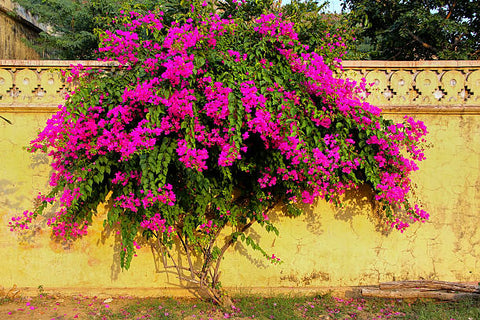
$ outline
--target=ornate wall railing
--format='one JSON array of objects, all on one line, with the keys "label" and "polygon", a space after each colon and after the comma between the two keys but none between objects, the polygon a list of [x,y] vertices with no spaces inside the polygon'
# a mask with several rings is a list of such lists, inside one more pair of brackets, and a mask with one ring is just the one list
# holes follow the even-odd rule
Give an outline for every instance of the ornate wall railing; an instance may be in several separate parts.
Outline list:
[{"label": "ornate wall railing", "polygon": [[109,67],[106,63],[94,61],[75,61],[31,60],[0,60],[0,111],[15,112],[23,112],[27,111],[36,112],[54,112],[59,104],[63,103],[65,95],[69,89],[62,76],[61,70],[69,70],[71,66],[80,64],[94,68]]},{"label": "ornate wall railing", "polygon": [[[358,81],[363,78],[373,86],[369,89],[370,93],[366,99],[372,104],[380,107],[387,113],[430,113],[434,112],[480,114],[480,61],[409,61],[403,62],[381,61],[344,61],[344,76]],[[29,110],[39,112],[52,112],[63,101],[63,97],[68,89],[61,75],[60,70],[68,69],[71,65],[80,63],[93,67],[106,67],[104,63],[93,61],[36,61],[0,60],[0,111],[19,112]]]},{"label": "ornate wall railing", "polygon": [[366,99],[369,103],[380,107],[387,113],[405,112],[412,113],[471,113],[480,114],[480,61],[371,61],[344,61],[345,76],[357,81],[365,77],[368,84],[373,84],[370,90],[370,94]]}]

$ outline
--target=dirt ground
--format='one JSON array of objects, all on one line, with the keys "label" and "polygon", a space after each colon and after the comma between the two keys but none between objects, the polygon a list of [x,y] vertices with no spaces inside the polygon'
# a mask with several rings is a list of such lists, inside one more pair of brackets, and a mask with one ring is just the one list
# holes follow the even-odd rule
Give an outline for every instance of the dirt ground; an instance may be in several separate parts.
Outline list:
[{"label": "dirt ground", "polygon": [[70,295],[51,293],[46,294],[41,290],[35,296],[21,295],[20,290],[13,289],[5,292],[0,291],[0,320],[55,320],[78,319],[92,320],[135,319],[156,319],[209,320],[232,319],[240,320],[253,319],[303,319],[316,320],[339,319],[357,319],[361,320],[402,318],[409,319],[417,318],[417,314],[423,315],[422,319],[448,319],[467,320],[480,319],[480,309],[479,300],[440,301],[434,300],[411,300],[338,298],[330,296],[288,297],[281,296],[269,298],[254,296],[247,296],[233,299],[236,306],[235,310],[225,311],[206,301],[190,298],[157,298],[117,296],[110,297],[105,295],[98,296]]},{"label": "dirt ground", "polygon": [[[84,319],[94,320],[101,319],[171,319],[197,320],[204,319],[215,320],[224,319],[224,314],[215,307],[197,309],[195,303],[189,300],[181,301],[176,300],[168,301],[164,299],[156,298],[124,297],[120,296],[114,297],[90,297],[79,295],[72,296],[49,294],[40,294],[33,297],[0,297],[0,320],[51,320]],[[246,319],[241,316],[234,319]],[[130,313],[131,307],[136,310]]]},{"label": "dirt ground", "polygon": [[44,296],[32,297],[16,298],[5,300],[0,305],[0,319],[31,320],[48,320],[79,319],[102,319],[110,313],[118,312],[125,306],[134,304],[141,299],[125,297],[104,298],[77,296]]}]

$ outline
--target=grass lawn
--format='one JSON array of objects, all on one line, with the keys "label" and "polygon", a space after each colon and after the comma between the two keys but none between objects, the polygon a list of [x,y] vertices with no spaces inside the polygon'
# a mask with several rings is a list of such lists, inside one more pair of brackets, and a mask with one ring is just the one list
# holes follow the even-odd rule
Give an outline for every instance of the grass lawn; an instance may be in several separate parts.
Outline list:
[{"label": "grass lawn", "polygon": [[189,320],[248,319],[403,319],[416,319],[475,320],[480,319],[480,300],[465,300],[457,302],[431,301],[421,300],[412,301],[379,299],[344,299],[325,295],[302,297],[277,296],[268,298],[255,296],[233,297],[237,309],[229,310],[223,310],[207,302],[195,299],[149,298],[122,297],[106,298],[76,296],[65,297],[41,294],[32,298],[6,298],[0,299],[0,319],[13,319],[17,320],[30,319],[48,320],[79,319],[185,319]]}]

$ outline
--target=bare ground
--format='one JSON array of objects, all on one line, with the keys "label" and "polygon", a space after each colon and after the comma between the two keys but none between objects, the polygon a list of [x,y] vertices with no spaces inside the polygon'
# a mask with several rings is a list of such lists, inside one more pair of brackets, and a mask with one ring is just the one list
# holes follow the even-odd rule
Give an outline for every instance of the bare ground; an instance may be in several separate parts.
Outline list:
[{"label": "bare ground", "polygon": [[[41,295],[36,297],[5,299],[0,306],[0,319],[31,320],[42,320],[83,319],[102,319],[112,313],[118,313],[125,307],[141,303],[143,299],[126,297],[104,298],[77,296],[45,296]],[[149,311],[145,309],[145,314]],[[166,311],[166,316],[168,316],[168,311]]]}]

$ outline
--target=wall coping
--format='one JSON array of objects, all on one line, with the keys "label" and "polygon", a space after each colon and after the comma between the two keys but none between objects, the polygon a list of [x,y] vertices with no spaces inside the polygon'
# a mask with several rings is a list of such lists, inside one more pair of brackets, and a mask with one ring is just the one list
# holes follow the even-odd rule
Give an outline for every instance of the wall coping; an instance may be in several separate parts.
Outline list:
[{"label": "wall coping", "polygon": [[64,67],[68,68],[74,65],[79,65],[95,67],[108,67],[117,65],[117,62],[110,62],[91,60],[24,60],[4,59],[0,59],[0,68],[11,67],[16,67],[20,68],[25,67],[48,68],[57,67]]},{"label": "wall coping", "polygon": [[388,68],[453,68],[480,68],[480,60],[433,60],[411,61],[398,61],[376,60],[343,60],[342,65],[344,69],[351,68],[379,68],[383,69]]},{"label": "wall coping", "polygon": [[[376,60],[343,60],[341,65],[345,68],[417,68],[466,68],[464,67],[480,68],[480,60],[433,60],[411,61],[398,61]],[[85,66],[94,66],[99,67],[116,65],[116,62],[109,62],[93,60],[12,60],[0,59],[0,67],[24,67],[29,66],[40,67],[69,67],[72,65],[76,65],[81,64]]]}]

